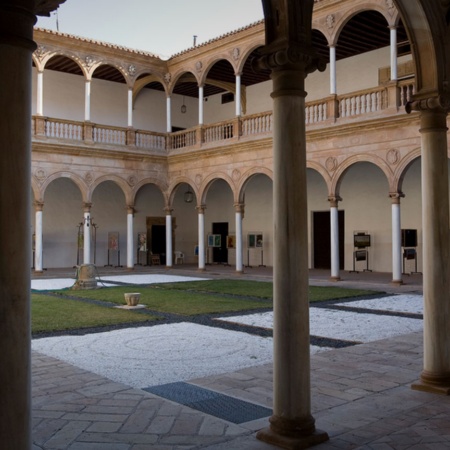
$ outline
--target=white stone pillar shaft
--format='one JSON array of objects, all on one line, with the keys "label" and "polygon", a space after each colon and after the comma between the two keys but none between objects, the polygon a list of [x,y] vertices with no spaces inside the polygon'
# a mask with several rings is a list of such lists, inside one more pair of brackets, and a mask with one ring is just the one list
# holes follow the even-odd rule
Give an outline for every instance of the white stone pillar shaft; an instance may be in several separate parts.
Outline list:
[{"label": "white stone pillar shaft", "polygon": [[36,272],[43,272],[43,213],[42,208],[38,208],[40,209],[36,209],[35,216],[35,259],[34,263]]},{"label": "white stone pillar shaft", "polygon": [[173,255],[172,234],[172,217],[171,212],[167,213],[166,214],[166,266],[168,267],[172,267],[173,263]]},{"label": "white stone pillar shaft", "polygon": [[39,71],[37,74],[37,93],[36,114],[42,117],[43,113],[43,72]]},{"label": "white stone pillar shaft", "polygon": [[330,208],[330,227],[331,249],[331,279],[336,280],[340,279],[339,249],[339,220],[338,209],[337,205],[332,205]]},{"label": "white stone pillar shaft", "polygon": [[241,75],[236,75],[236,93],[235,98],[236,112],[236,116],[241,116],[242,112],[241,101]]},{"label": "white stone pillar shaft", "polygon": [[91,82],[90,80],[86,80],[85,85],[85,121],[90,121],[91,119]]},{"label": "white stone pillar shaft", "polygon": [[329,47],[330,59],[330,94],[337,94],[336,63],[336,48],[335,46],[331,46]]},{"label": "white stone pillar shaft", "polygon": [[198,267],[199,270],[205,270],[205,227],[204,208],[199,207],[198,210]]},{"label": "white stone pillar shaft", "polygon": [[393,271],[392,279],[393,283],[402,283],[402,265],[401,242],[401,213],[400,202],[398,198],[398,201],[393,201],[392,206],[392,273]]},{"label": "white stone pillar shaft", "polygon": [[127,217],[127,269],[134,269],[134,241],[133,237],[134,229],[134,216],[132,208],[128,208]]},{"label": "white stone pillar shaft", "polygon": [[397,67],[397,31],[396,27],[391,27],[390,30],[390,55],[391,77],[391,81],[396,81],[398,78]]},{"label": "white stone pillar shaft", "polygon": [[198,101],[199,113],[199,125],[203,125],[204,123],[204,88],[203,86],[199,86],[199,97]]},{"label": "white stone pillar shaft", "polygon": [[235,216],[236,228],[236,272],[243,272],[243,239],[242,216],[242,210],[236,210]]},{"label": "white stone pillar shaft", "polygon": [[128,90],[128,127],[132,127],[133,125],[133,91],[130,87]]},{"label": "white stone pillar shaft", "polygon": [[169,95],[166,99],[166,125],[167,123],[166,130],[167,132],[171,132],[172,131],[171,112],[171,98]]},{"label": "white stone pillar shaft", "polygon": [[90,264],[91,262],[91,241],[90,236],[91,238],[90,229],[91,222],[90,217],[90,211],[85,210],[84,214],[83,237],[84,241],[83,254],[83,264]]}]

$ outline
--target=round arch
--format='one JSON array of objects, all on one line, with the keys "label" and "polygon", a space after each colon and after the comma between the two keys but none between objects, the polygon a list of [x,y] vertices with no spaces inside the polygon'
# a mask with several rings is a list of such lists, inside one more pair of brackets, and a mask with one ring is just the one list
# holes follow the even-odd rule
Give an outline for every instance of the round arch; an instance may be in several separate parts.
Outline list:
[{"label": "round arch", "polygon": [[172,182],[170,185],[167,190],[168,192],[168,205],[170,206],[173,204],[174,198],[179,187],[183,184],[187,184],[192,191],[195,196],[196,199],[200,198],[199,197],[199,193],[197,188],[195,184],[188,177],[182,176],[183,177],[178,177],[174,180]]},{"label": "round arch", "polygon": [[199,205],[205,204],[206,196],[211,185],[217,180],[221,180],[225,181],[230,188],[233,194],[233,199],[237,198],[235,192],[236,192],[233,180],[227,175],[223,173],[219,172],[220,173],[212,174],[205,178],[202,183],[199,189],[199,195],[196,199],[199,201]]},{"label": "round arch", "polygon": [[253,167],[243,174],[241,178],[240,177],[240,182],[236,186],[236,194],[235,203],[244,203],[245,190],[248,184],[254,176],[259,175],[266,175],[273,183],[273,171],[265,167]]},{"label": "round arch", "polygon": [[134,187],[131,193],[130,202],[130,206],[135,204],[136,197],[141,189],[142,188],[147,185],[154,185],[161,193],[163,197],[165,204],[168,204],[167,185],[163,183],[158,179],[152,178],[145,178],[137,183]]},{"label": "round arch", "polygon": [[126,204],[131,206],[133,197],[131,188],[127,182],[123,179],[115,175],[104,175],[104,176],[97,178],[92,184],[89,189],[89,203],[92,199],[92,196],[95,190],[98,186],[104,182],[109,181],[113,182],[118,185],[118,186],[122,191],[124,195]]},{"label": "round arch", "polygon": [[79,176],[75,174],[70,172],[63,171],[61,172],[57,172],[51,175],[45,179],[40,188],[41,195],[41,199],[44,200],[45,198],[45,192],[49,185],[54,181],[60,178],[69,178],[79,189],[82,197],[82,201],[86,203],[89,202],[89,189],[84,180]]},{"label": "round arch", "polygon": [[314,161],[307,160],[307,169],[311,169],[316,171],[323,179],[327,187],[328,191],[331,196],[332,190],[332,178],[328,171],[320,164],[318,162]]},{"label": "round arch", "polygon": [[389,167],[385,161],[378,157],[369,155],[356,155],[349,158],[342,163],[337,169],[333,177],[330,191],[330,195],[339,196],[340,188],[344,177],[349,168],[353,166],[358,163],[364,162],[373,164],[381,170],[385,176],[387,182],[390,189],[392,189],[393,181],[394,177],[392,171]]}]

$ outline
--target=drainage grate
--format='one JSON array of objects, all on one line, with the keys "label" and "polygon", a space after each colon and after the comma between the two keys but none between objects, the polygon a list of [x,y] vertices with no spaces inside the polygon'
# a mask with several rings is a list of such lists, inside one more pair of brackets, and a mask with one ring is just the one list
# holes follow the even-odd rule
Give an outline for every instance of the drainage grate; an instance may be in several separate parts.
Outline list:
[{"label": "drainage grate", "polygon": [[183,382],[177,382],[168,384],[150,387],[144,389],[145,391],[189,407],[205,413],[236,424],[239,424],[270,416],[272,415],[272,410],[268,408],[257,405],[222,394]]}]

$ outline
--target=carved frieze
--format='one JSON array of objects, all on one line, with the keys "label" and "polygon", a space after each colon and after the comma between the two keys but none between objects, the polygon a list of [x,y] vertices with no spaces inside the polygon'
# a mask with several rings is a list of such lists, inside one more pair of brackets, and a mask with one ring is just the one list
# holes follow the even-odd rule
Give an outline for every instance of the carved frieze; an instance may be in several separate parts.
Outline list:
[{"label": "carved frieze", "polygon": [[202,70],[203,65],[201,61],[197,61],[195,65],[196,70],[199,72]]},{"label": "carved frieze", "polygon": [[203,176],[201,174],[197,174],[195,177],[195,183],[199,186],[201,183],[203,179]]},{"label": "carved frieze", "polygon": [[91,172],[87,172],[84,178],[87,184],[90,185],[93,183],[94,179],[94,177],[92,173]]},{"label": "carved frieze", "polygon": [[136,185],[137,181],[137,177],[134,175],[130,175],[127,180],[129,185],[132,187]]},{"label": "carved frieze", "polygon": [[234,169],[232,173],[232,177],[234,181],[236,181],[240,179],[241,177],[241,173],[238,169]]}]

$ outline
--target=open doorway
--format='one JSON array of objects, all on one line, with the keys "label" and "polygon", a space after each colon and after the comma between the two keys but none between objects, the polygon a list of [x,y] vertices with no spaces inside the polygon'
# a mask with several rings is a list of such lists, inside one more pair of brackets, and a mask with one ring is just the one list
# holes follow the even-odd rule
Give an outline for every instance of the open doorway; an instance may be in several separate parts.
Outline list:
[{"label": "open doorway", "polygon": [[226,240],[228,235],[228,228],[229,230],[228,222],[217,222],[212,224],[212,233],[216,235],[221,235],[221,247],[213,247],[213,263],[228,264],[228,252],[226,244]]},{"label": "open doorway", "polygon": [[[320,269],[331,269],[331,234],[330,211],[320,211],[318,212],[313,212],[313,267]],[[345,220],[344,211],[338,210],[339,236],[339,265],[342,270],[344,267],[344,252]]]}]

